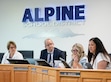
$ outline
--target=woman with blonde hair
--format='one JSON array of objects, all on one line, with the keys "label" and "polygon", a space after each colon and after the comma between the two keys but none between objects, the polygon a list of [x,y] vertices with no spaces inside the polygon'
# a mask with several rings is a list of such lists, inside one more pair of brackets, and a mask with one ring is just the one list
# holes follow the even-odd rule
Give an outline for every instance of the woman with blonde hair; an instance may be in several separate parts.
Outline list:
[{"label": "woman with blonde hair", "polygon": [[86,54],[85,54],[83,46],[79,43],[77,43],[73,45],[72,48],[71,53],[72,51],[72,59],[70,63],[72,68],[84,68],[84,64],[88,62],[88,60]]}]

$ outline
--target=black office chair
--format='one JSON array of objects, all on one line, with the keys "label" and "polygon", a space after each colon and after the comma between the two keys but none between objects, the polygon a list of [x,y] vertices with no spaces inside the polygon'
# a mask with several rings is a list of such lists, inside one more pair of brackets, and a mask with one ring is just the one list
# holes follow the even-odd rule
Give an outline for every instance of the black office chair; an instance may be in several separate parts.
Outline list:
[{"label": "black office chair", "polygon": [[34,52],[31,50],[17,50],[23,55],[24,59],[33,58],[34,56]]},{"label": "black office chair", "polygon": [[0,63],[1,63],[4,53],[0,53]]}]

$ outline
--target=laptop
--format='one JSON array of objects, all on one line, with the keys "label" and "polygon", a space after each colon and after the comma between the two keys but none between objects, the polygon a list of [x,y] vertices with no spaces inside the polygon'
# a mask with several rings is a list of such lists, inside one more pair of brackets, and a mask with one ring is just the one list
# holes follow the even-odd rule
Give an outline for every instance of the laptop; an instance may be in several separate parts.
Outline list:
[{"label": "laptop", "polygon": [[44,66],[52,67],[46,60],[42,59],[36,59],[38,60],[34,60],[39,64],[37,65]]},{"label": "laptop", "polygon": [[60,61],[64,64],[65,68],[71,68],[71,66],[69,66],[69,64],[62,58],[60,58]]},{"label": "laptop", "polygon": [[10,63],[11,64],[31,64],[27,61],[29,60],[23,59],[7,59]]}]

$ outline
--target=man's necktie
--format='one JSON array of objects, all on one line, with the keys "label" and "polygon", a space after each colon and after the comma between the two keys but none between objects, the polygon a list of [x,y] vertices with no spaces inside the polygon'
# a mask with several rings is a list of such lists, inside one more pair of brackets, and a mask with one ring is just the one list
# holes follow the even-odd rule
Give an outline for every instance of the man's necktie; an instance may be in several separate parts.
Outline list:
[{"label": "man's necktie", "polygon": [[49,53],[49,64],[51,60],[51,53]]},{"label": "man's necktie", "polygon": [[55,63],[54,65],[54,60],[55,59],[51,58],[51,53],[47,53],[49,54],[49,62],[47,62],[51,64],[50,65],[54,67]]}]

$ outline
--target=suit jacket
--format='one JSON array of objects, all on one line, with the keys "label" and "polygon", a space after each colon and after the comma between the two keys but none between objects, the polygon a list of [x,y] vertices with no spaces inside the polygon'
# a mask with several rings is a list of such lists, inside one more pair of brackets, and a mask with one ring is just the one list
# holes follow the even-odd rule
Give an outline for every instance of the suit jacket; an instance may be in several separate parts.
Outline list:
[{"label": "suit jacket", "polygon": [[[65,53],[57,48],[54,48],[53,57],[54,60],[61,60],[59,59],[60,57],[63,58],[65,61],[66,59],[66,51]],[[47,49],[43,49],[45,50],[42,50],[40,55],[40,59],[45,59],[47,62],[47,58],[48,54]]]}]

